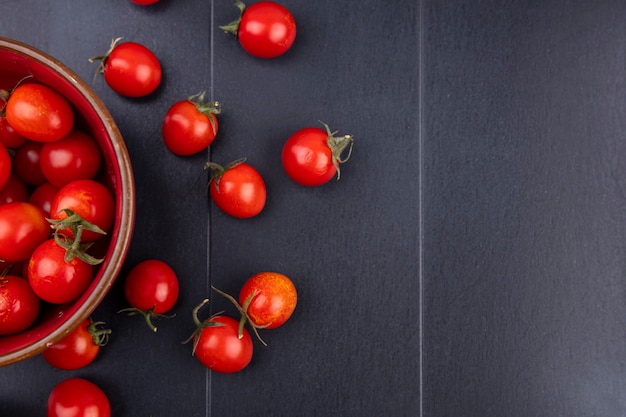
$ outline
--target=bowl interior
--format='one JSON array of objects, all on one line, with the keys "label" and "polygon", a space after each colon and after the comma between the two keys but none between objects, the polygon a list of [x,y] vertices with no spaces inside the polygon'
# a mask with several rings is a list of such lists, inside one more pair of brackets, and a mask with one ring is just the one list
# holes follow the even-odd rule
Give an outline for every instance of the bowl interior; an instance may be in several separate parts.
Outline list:
[{"label": "bowl interior", "polygon": [[46,346],[58,341],[92,313],[110,289],[121,268],[131,240],[135,213],[135,189],[132,169],[125,143],[110,113],[92,89],[70,69],[54,58],[23,43],[0,37],[0,88],[10,90],[21,80],[28,76],[23,82],[36,82],[44,84],[58,91],[72,104],[76,119],[76,128],[90,134],[100,147],[103,159],[97,180],[103,183],[113,194],[116,204],[116,215],[112,230],[98,244],[105,261],[97,267],[92,284],[78,300],[62,305],[42,305],[42,312],[33,326],[24,332],[8,336],[0,336],[0,367],[25,359],[41,352]]}]

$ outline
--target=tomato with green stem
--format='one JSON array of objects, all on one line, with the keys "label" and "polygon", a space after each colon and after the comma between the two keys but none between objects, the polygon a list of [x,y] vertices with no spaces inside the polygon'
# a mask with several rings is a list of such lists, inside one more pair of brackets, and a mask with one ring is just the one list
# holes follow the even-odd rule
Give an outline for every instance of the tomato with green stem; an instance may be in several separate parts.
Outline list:
[{"label": "tomato with green stem", "polygon": [[[281,156],[283,168],[289,177],[298,184],[306,186],[317,186],[325,184],[336,175],[338,181],[340,177],[340,164],[347,162],[352,153],[353,139],[352,135],[335,136],[336,132],[331,132],[327,124],[320,122],[326,128],[307,127],[299,130],[289,137],[283,147]],[[346,151],[347,155],[343,156]]]},{"label": "tomato with green stem", "polygon": [[0,276],[0,335],[9,335],[18,333],[26,330],[34,323],[38,316],[40,308],[40,300],[31,288],[27,280],[23,278],[13,275]]},{"label": "tomato with green stem", "polygon": [[166,318],[173,317],[173,315],[166,315],[176,304],[179,294],[179,281],[176,273],[167,263],[156,259],[148,259],[138,263],[130,270],[124,282],[124,291],[125,297],[131,307],[120,310],[131,315],[142,315],[145,319],[148,326],[152,331],[156,332],[157,328],[153,323],[152,318]]},{"label": "tomato with green stem", "polygon": [[167,111],[162,124],[162,137],[167,148],[173,153],[180,156],[189,156],[206,149],[214,140],[218,131],[218,121],[216,116],[221,110],[219,102],[215,101],[209,102],[205,101],[204,92],[174,103]]},{"label": "tomato with green stem", "polygon": [[258,171],[252,166],[246,163],[246,159],[242,158],[224,166],[211,162],[205,163],[205,169],[210,169],[214,172],[209,182],[210,195],[215,204],[224,212],[236,218],[250,218],[256,216],[263,210],[266,200],[266,188],[264,180]]},{"label": "tomato with green stem", "polygon": [[59,341],[48,347],[41,353],[46,362],[57,369],[66,370],[74,370],[83,368],[93,362],[99,354],[101,347],[106,345],[109,339],[111,333],[110,329],[101,327],[106,323],[93,321],[90,317],[82,321],[77,327]]},{"label": "tomato with green stem", "polygon": [[53,387],[48,397],[46,408],[47,412],[47,417],[111,417],[111,407],[110,402],[105,392],[96,384],[86,379],[78,377],[73,377],[64,380]]}]

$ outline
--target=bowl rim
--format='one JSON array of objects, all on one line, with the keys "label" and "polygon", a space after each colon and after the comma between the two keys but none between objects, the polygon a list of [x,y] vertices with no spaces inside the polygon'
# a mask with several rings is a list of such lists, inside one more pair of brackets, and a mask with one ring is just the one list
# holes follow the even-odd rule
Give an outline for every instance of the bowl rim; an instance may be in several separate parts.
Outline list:
[{"label": "bowl rim", "polygon": [[77,308],[75,312],[58,327],[41,338],[15,351],[0,355],[0,367],[15,363],[39,354],[45,348],[61,339],[75,328],[97,308],[109,291],[121,270],[130,245],[134,227],[136,206],[134,174],[126,145],[119,129],[107,107],[90,86],[70,68],[54,57],[26,43],[9,38],[0,36],[0,49],[21,55],[33,60],[47,68],[71,84],[93,110],[102,122],[103,128],[112,142],[115,159],[114,163],[120,173],[119,184],[121,191],[121,198],[125,203],[118,208],[120,216],[117,241],[109,255],[110,259],[105,273],[96,284],[88,298]]}]

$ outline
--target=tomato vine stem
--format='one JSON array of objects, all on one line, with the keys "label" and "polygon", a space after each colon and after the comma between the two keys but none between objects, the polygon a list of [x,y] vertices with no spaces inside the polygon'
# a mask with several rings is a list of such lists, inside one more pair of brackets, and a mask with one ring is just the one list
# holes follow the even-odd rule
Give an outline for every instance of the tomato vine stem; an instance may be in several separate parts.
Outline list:
[{"label": "tomato vine stem", "polygon": [[[353,144],[354,141],[352,135],[334,136],[339,132],[337,131],[332,132],[326,123],[319,121],[324,126],[327,133],[327,144],[331,150],[332,156],[332,162],[337,172],[337,182],[340,178],[340,164],[347,162],[352,154]],[[342,154],[347,150],[347,155],[342,158]]]},{"label": "tomato vine stem", "polygon": [[240,305],[238,301],[234,297],[227,293],[213,286],[210,287],[219,294],[223,296],[231,302],[237,309],[240,313],[241,317],[239,321],[238,332],[238,336],[240,340],[243,336],[243,329],[247,321],[248,325],[249,324],[258,340],[265,346],[267,346],[267,344],[261,337],[257,329],[262,329],[268,327],[271,323],[266,324],[261,326],[255,324],[249,316],[247,312],[249,306],[251,302],[256,294],[256,290],[251,294],[244,301],[243,305]]}]

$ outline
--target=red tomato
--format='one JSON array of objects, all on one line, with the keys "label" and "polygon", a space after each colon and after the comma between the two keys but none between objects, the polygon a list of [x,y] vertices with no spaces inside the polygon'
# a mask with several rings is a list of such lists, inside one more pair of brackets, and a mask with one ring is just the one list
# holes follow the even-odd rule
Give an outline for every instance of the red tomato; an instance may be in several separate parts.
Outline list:
[{"label": "red tomato", "polygon": [[7,121],[6,117],[0,117],[0,143],[4,144],[7,148],[14,149],[22,145],[27,139],[17,133],[13,128]]},{"label": "red tomato", "polygon": [[65,136],[72,130],[74,123],[74,115],[72,107],[66,99],[57,92],[49,87],[36,83],[26,83],[18,85],[11,93],[5,108],[7,121],[18,134],[29,139],[41,142],[51,142],[60,139]]},{"label": "red tomato", "polygon": [[158,2],[160,0],[131,0],[131,2],[136,4],[144,6],[154,4]]},{"label": "red tomato", "polygon": [[34,250],[43,242],[49,238],[51,231],[50,225],[47,221],[44,213],[39,207],[27,202],[14,202],[0,205],[0,259],[6,262],[16,262],[28,259]]},{"label": "red tomato", "polygon": [[111,407],[108,398],[102,389],[91,381],[77,377],[73,377],[64,380],[56,385],[51,391],[47,401],[47,417],[111,417]]},{"label": "red tomato", "polygon": [[111,330],[97,328],[104,323],[99,322],[95,322],[88,318],[84,320],[73,330],[59,341],[44,350],[41,354],[47,363],[56,368],[64,370],[73,370],[82,368],[93,362],[100,351],[100,347],[106,345]]},{"label": "red tomato", "polygon": [[226,213],[234,217],[241,218],[249,218],[255,216],[261,212],[264,207],[266,200],[266,187],[262,177],[256,169],[249,164],[245,163],[242,159],[234,162],[223,167],[217,164],[210,162],[205,165],[212,169],[214,174],[210,181],[210,194],[212,199],[219,208]]},{"label": "red tomato", "polygon": [[0,191],[0,205],[12,202],[21,201],[27,201],[29,197],[28,189],[22,180],[12,173],[4,187]]},{"label": "red tomato", "polygon": [[31,326],[38,316],[40,305],[40,301],[31,288],[25,279],[11,275],[0,277],[0,335],[6,335],[18,333],[25,330]]},{"label": "red tomato", "polygon": [[106,83],[116,92],[121,95],[128,97],[142,97],[147,95],[154,91],[160,84],[162,76],[162,69],[158,59],[151,50],[141,44],[134,42],[128,42],[118,43],[122,38],[118,38],[113,41],[109,50],[105,56],[92,58],[90,62],[99,59],[102,61],[100,66],[103,72]]},{"label": "red tomato", "polygon": [[[115,202],[110,192],[101,184],[93,180],[85,179],[73,181],[60,188],[52,202],[50,209],[50,218],[53,220],[60,220],[67,219],[67,214],[64,210],[69,209],[86,221],[98,227],[104,232],[108,232],[113,223],[115,214]],[[90,230],[84,230],[81,239],[82,242],[88,242],[96,240],[104,235]],[[65,229],[63,233],[73,238],[71,230]]]},{"label": "red tomato", "polygon": [[252,339],[244,327],[241,339],[238,334],[239,322],[231,317],[225,316],[214,316],[202,324],[205,326],[199,329],[199,334],[194,335],[194,341],[195,347],[194,354],[201,363],[208,368],[214,371],[222,373],[232,373],[240,371],[246,367],[251,361],[253,353],[253,346]]},{"label": "red tomato", "polygon": [[77,256],[70,260],[65,259],[66,249],[62,247],[53,239],[49,239],[37,247],[29,260],[27,272],[30,285],[39,298],[52,304],[61,304],[75,300],[87,289],[93,277],[93,266],[83,260]]},{"label": "red tomato", "polygon": [[2,189],[8,181],[12,171],[12,161],[10,155],[7,150],[5,146],[0,142],[0,189]]},{"label": "red tomato", "polygon": [[297,294],[296,289],[292,281],[286,276],[280,273],[274,272],[261,272],[253,276],[246,281],[241,290],[239,296],[239,302],[244,308],[248,316],[254,325],[268,329],[273,329],[278,327],[285,323],[291,316],[296,307],[297,299]]},{"label": "red tomato", "polygon": [[40,160],[40,153],[44,143],[32,141],[28,141],[16,149],[13,158],[13,170],[18,177],[27,184],[30,185],[37,186],[47,181],[41,169]]},{"label": "red tomato", "polygon": [[146,319],[147,324],[154,331],[158,331],[150,319],[154,316],[162,316],[173,308],[178,299],[179,293],[179,280],[174,270],[166,263],[162,261],[154,259],[149,259],[138,263],[130,270],[124,283],[124,291],[125,297],[132,308],[124,310],[132,314],[142,314]]},{"label": "red tomato", "polygon": [[49,216],[52,201],[58,192],[60,188],[46,182],[34,189],[28,198],[29,202],[39,207]]},{"label": "red tomato", "polygon": [[[329,127],[324,124],[326,130],[312,127],[301,129],[288,138],[282,150],[282,163],[285,171],[292,180],[304,186],[317,186],[327,183],[336,173],[339,180],[340,176],[339,164],[346,162],[350,157],[352,150],[353,138],[349,135],[334,137],[335,132],[331,133]],[[348,155],[342,159],[342,154],[348,148]]]},{"label": "red tomato", "polygon": [[218,131],[218,122],[215,115],[220,113],[219,102],[212,102],[206,103],[204,100],[204,93],[200,94],[178,102],[171,106],[165,116],[162,126],[162,134],[165,145],[171,152],[177,155],[186,156],[197,153],[207,148],[213,141]]},{"label": "red tomato", "polygon": [[53,185],[60,187],[72,181],[79,179],[92,179],[96,174],[100,166],[101,160],[101,154],[98,146],[94,140],[87,134],[78,130],[74,130],[62,139],[51,143],[47,143],[42,146],[40,154],[40,162],[41,170],[45,178]]},{"label": "red tomato", "polygon": [[284,54],[293,44],[296,34],[296,22],[289,10],[277,3],[270,1],[259,1],[246,8],[244,3],[238,0],[235,4],[241,11],[240,18],[220,28],[227,32],[236,35],[241,45],[250,55],[261,58],[273,58]]}]

